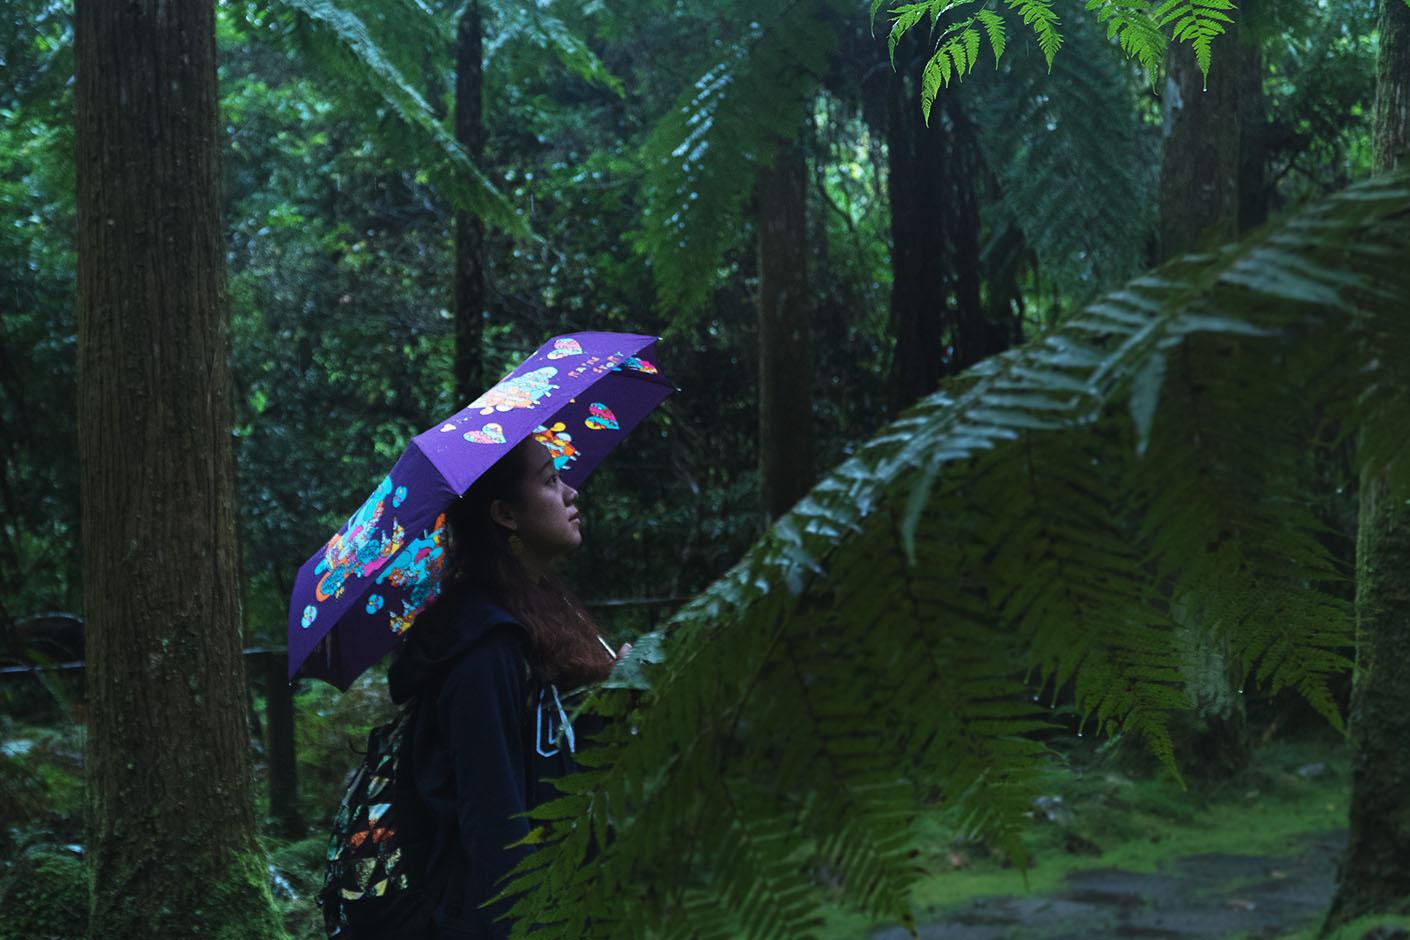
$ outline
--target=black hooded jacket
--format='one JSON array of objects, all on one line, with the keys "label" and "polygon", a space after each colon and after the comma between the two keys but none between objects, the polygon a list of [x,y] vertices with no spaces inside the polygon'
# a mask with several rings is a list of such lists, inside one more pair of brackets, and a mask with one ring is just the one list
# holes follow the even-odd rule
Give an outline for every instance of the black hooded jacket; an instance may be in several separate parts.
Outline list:
[{"label": "black hooded jacket", "polygon": [[554,742],[562,723],[552,687],[538,680],[532,669],[528,633],[510,614],[477,589],[441,600],[449,606],[434,630],[410,631],[406,644],[388,673],[389,691],[397,705],[418,697],[413,752],[413,772],[416,788],[434,820],[434,833],[428,858],[428,871],[452,874],[436,919],[440,940],[495,940],[508,936],[509,922],[495,919],[513,904],[506,900],[483,910],[480,905],[498,892],[497,881],[532,850],[528,847],[505,848],[530,833],[530,820],[515,815],[560,794],[546,781],[577,769],[566,740]]}]

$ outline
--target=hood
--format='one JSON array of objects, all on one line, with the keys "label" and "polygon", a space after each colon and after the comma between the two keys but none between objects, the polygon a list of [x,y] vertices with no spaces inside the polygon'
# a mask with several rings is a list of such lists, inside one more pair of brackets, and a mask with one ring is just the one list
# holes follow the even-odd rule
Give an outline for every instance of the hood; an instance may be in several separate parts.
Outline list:
[{"label": "hood", "polygon": [[404,645],[388,671],[388,690],[393,703],[400,705],[410,699],[425,685],[442,677],[461,656],[493,627],[504,624],[517,624],[517,620],[480,588],[470,586],[462,592],[442,598],[411,626]]}]

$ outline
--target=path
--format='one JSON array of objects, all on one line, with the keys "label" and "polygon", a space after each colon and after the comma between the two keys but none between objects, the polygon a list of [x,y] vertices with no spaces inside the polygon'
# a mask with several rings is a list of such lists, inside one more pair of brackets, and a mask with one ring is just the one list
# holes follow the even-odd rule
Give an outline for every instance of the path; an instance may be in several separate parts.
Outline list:
[{"label": "path", "polygon": [[[1336,863],[1347,838],[1344,831],[1309,834],[1289,854],[1274,856],[1206,854],[1178,858],[1153,875],[1110,869],[1095,869],[1072,873],[1059,891],[1026,896],[982,898],[946,911],[944,920],[922,924],[918,933],[921,940],[1092,940],[1112,938],[1271,938],[1316,924],[1330,901],[1334,887]],[[898,927],[872,932],[870,940],[907,940],[909,935]]]}]

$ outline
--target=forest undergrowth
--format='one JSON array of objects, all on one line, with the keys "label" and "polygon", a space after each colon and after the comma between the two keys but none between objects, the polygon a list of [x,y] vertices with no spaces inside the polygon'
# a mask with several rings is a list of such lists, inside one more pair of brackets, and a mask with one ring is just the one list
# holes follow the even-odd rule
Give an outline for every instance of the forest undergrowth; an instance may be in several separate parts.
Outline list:
[{"label": "forest undergrowth", "polygon": [[[1103,741],[1069,735],[1050,740],[1051,762],[1026,837],[1031,865],[1020,872],[999,849],[965,838],[938,794],[933,811],[917,821],[919,861],[927,873],[912,894],[918,921],[923,925],[976,898],[1040,894],[1057,890],[1074,872],[1101,869],[1158,873],[1173,859],[1208,853],[1270,855],[1286,851],[1308,836],[1344,828],[1350,782],[1349,750],[1332,730],[1314,725],[1291,735],[1264,731],[1247,770],[1218,779],[1178,781],[1137,746],[1118,738]],[[0,722],[0,808],[5,821],[0,843],[0,906],[8,912],[0,926],[0,939],[81,937],[83,925],[81,852],[83,795],[81,714],[60,684],[26,709],[8,708]],[[321,938],[322,924],[313,898],[321,883],[327,824],[336,805],[344,773],[354,765],[367,730],[390,713],[383,687],[375,670],[343,694],[313,683],[296,696],[301,815],[308,826],[302,837],[276,836],[270,819],[262,841],[269,853],[271,885],[292,939]],[[882,926],[837,906],[827,909],[823,940],[864,937]],[[263,790],[264,770],[257,746],[257,773]],[[825,884],[833,875],[820,868],[815,876]],[[252,703],[258,716],[264,704],[258,695]],[[1350,927],[1344,937],[1363,936]]]}]

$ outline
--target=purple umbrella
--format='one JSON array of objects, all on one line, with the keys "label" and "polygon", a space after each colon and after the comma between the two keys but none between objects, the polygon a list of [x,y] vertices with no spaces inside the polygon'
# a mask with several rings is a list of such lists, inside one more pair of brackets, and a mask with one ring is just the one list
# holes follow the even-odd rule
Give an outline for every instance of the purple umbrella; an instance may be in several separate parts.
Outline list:
[{"label": "purple umbrella", "polygon": [[300,568],[291,597],[288,627],[288,675],[324,679],[343,691],[360,674],[397,646],[417,615],[437,599],[445,549],[445,510],[488,468],[531,434],[551,452],[558,473],[568,484],[579,488],[608,452],[675,389],[650,361],[657,336],[587,332],[554,337],[491,389],[450,418],[416,436],[388,474],[342,528]]}]

